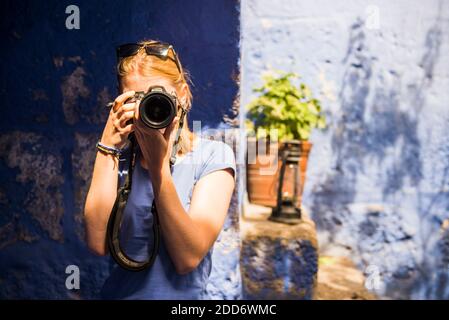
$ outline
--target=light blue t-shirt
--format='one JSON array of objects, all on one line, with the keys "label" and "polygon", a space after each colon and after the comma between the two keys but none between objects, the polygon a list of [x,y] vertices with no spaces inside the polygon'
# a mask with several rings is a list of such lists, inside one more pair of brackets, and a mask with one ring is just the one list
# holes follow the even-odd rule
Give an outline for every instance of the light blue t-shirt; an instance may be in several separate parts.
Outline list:
[{"label": "light blue t-shirt", "polygon": [[[162,234],[165,230],[161,229],[159,252],[152,267],[146,270],[138,272],[128,271],[115,264],[101,291],[102,298],[107,299],[207,299],[206,288],[212,266],[212,247],[194,271],[184,275],[178,274],[167,251]],[[141,153],[137,152],[136,164],[133,172],[132,189],[125,210],[120,235],[120,241],[125,253],[135,260],[147,260],[149,255],[148,251],[153,245],[151,204],[153,199],[152,185],[148,171],[141,167],[140,161]],[[194,149],[188,153],[182,158],[177,160],[172,169],[172,176],[180,200],[184,208],[188,212],[194,186],[200,178],[214,171],[227,168],[233,168],[235,178],[236,166],[234,153],[231,147],[222,141],[216,141],[198,137],[198,142]],[[219,185],[217,190],[210,190],[210,192],[220,192]]]}]

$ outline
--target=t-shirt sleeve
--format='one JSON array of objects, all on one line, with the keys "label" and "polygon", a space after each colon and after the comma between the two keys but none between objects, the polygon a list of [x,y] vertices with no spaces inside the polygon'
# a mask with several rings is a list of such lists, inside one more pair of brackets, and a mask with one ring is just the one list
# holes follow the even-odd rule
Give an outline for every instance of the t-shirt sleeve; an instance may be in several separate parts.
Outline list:
[{"label": "t-shirt sleeve", "polygon": [[233,173],[234,181],[236,177],[236,161],[234,152],[232,148],[227,144],[221,141],[213,141],[210,146],[206,156],[201,165],[198,180],[210,173],[219,170],[228,168],[232,169]]}]

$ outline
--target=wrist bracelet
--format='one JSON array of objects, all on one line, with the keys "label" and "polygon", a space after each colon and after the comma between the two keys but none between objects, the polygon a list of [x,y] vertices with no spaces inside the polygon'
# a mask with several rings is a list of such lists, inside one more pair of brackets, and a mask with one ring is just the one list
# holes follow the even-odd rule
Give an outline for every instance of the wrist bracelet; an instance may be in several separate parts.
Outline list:
[{"label": "wrist bracelet", "polygon": [[105,153],[113,155],[118,157],[119,156],[122,154],[122,149],[120,149],[112,147],[107,146],[103,144],[99,141],[98,141],[96,145],[96,148],[101,151]]}]

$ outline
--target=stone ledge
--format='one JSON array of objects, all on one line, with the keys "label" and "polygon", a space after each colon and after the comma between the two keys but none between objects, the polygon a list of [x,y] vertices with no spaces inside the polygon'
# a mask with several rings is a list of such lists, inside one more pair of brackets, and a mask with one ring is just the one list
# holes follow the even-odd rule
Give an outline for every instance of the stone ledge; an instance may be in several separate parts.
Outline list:
[{"label": "stone ledge", "polygon": [[287,225],[267,220],[272,208],[248,204],[244,205],[244,216],[241,221],[242,246],[241,259],[241,266],[243,282],[243,295],[245,299],[313,299],[314,289],[316,285],[318,265],[318,247],[315,228],[315,224],[311,221],[306,212],[303,215],[303,222],[296,225]]}]

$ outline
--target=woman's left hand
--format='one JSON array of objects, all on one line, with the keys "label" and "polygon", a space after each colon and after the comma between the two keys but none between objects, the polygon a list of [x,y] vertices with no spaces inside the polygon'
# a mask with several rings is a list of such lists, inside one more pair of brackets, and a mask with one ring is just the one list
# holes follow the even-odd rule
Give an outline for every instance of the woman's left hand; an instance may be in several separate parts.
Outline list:
[{"label": "woman's left hand", "polygon": [[148,128],[138,117],[138,112],[137,110],[135,120],[135,133],[137,141],[140,147],[143,158],[142,166],[149,171],[150,176],[154,177],[161,174],[164,170],[169,168],[169,162],[179,120],[179,116],[176,116],[170,125],[166,127],[163,133],[157,129]]}]

